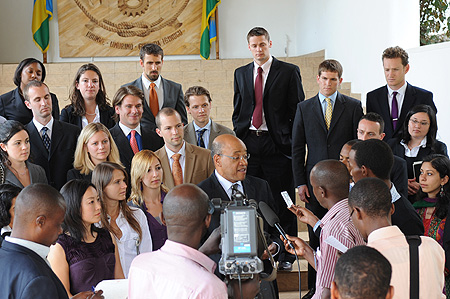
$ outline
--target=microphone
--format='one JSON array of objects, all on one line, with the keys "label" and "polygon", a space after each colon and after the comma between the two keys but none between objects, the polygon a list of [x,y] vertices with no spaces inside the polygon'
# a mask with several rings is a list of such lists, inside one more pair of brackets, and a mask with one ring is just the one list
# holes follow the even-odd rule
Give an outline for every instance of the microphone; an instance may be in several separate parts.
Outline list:
[{"label": "microphone", "polygon": [[270,226],[276,228],[287,242],[292,249],[295,250],[294,246],[291,243],[288,239],[287,240],[286,234],[280,224],[280,221],[278,217],[273,211],[265,202],[261,201],[259,203],[259,208],[263,216]]}]

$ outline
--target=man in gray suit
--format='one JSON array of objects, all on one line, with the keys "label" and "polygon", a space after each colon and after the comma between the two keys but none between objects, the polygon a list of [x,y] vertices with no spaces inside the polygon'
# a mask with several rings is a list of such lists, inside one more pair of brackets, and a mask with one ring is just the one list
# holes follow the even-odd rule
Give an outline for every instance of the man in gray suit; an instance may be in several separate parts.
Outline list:
[{"label": "man in gray suit", "polygon": [[130,83],[125,84],[124,86],[133,85],[142,90],[145,96],[143,117],[141,121],[143,125],[155,130],[156,128],[155,117],[159,110],[165,107],[174,108],[180,115],[183,123],[187,125],[187,115],[183,100],[183,93],[181,84],[162,78],[160,74],[163,64],[164,53],[161,47],[155,44],[150,43],[143,46],[140,51],[140,64],[143,69],[143,73],[141,77]]},{"label": "man in gray suit", "polygon": [[199,86],[194,86],[187,89],[184,96],[184,99],[187,111],[192,117],[193,121],[184,127],[184,138],[186,142],[208,149],[211,149],[212,143],[217,136],[224,134],[228,134],[235,135],[235,133],[230,129],[220,124],[213,122],[210,117],[212,103],[211,105],[212,100],[209,92],[206,88]]}]

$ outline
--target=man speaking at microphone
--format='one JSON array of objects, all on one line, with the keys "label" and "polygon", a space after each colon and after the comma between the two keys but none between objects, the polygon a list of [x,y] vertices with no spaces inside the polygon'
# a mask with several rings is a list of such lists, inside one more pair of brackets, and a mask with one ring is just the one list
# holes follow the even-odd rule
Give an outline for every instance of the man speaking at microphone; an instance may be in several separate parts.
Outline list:
[{"label": "man speaking at microphone", "polygon": [[[214,162],[215,170],[210,177],[197,185],[206,192],[210,199],[215,198],[221,198],[223,202],[232,200],[232,195],[240,192],[245,195],[248,199],[253,199],[258,203],[262,201],[266,202],[272,210],[274,207],[274,200],[269,186],[267,181],[254,177],[246,175],[249,156],[245,144],[238,138],[232,135],[224,134],[215,138],[211,148]],[[266,221],[264,221],[264,231],[268,232],[271,238],[274,242],[269,247],[269,251],[275,256],[280,250],[284,250],[278,231],[274,228],[269,227]],[[206,237],[210,235],[214,229],[220,226],[220,212],[215,211],[211,218],[211,222]],[[220,255],[209,256],[218,263]]]}]

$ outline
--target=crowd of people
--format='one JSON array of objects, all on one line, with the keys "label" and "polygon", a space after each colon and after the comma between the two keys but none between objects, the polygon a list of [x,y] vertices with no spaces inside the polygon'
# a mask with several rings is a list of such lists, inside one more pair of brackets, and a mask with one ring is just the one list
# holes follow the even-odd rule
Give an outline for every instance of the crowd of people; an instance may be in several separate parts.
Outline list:
[{"label": "crowd of people", "polygon": [[[163,49],[155,44],[145,44],[140,51],[141,77],[119,88],[109,101],[100,69],[92,63],[82,65],[76,74],[69,93],[70,104],[59,111],[58,100],[45,83],[46,69],[40,61],[30,58],[20,62],[13,77],[16,89],[0,96],[0,183],[0,265],[0,297],[29,298],[102,298],[102,292],[91,290],[102,280],[128,278],[128,298],[279,298],[276,280],[265,278],[275,271],[290,271],[297,254],[308,260],[308,292],[304,298],[450,298],[450,228],[446,228],[450,194],[450,162],[445,144],[437,138],[436,108],[432,93],[407,83],[405,77],[409,69],[408,53],[399,47],[387,48],[381,56],[387,84],[367,94],[365,115],[360,101],[338,92],[344,69],[336,59],[326,59],[317,68],[318,95],[305,100],[300,68],[269,55],[272,42],[265,28],[255,27],[246,36],[254,61],[235,70],[232,130],[211,120],[212,96],[203,86],[189,87],[183,95],[182,86],[161,76],[164,59]],[[241,284],[220,274],[217,268],[220,257],[220,209],[212,209],[211,199],[220,198],[225,202],[232,201],[236,192],[266,204],[274,211],[287,234],[285,239],[264,220],[262,225],[268,247],[260,256],[264,261],[264,272]],[[295,199],[295,187],[304,205],[286,206],[280,192],[286,191]],[[308,242],[297,237],[297,221],[308,224]],[[275,266],[267,259],[273,256],[279,263]],[[349,250],[335,246],[335,241]]]}]

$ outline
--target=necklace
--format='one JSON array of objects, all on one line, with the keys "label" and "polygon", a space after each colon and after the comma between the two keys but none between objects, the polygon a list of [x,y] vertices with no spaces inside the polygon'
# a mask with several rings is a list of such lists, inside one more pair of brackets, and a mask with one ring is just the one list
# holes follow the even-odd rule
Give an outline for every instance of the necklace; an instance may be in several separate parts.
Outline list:
[{"label": "necklace", "polygon": [[96,114],[97,113],[90,114],[92,113],[86,113],[88,112],[84,113],[89,116],[95,116]]},{"label": "necklace", "polygon": [[28,170],[26,166],[25,165],[25,170],[24,172],[20,172],[15,169],[14,167],[10,166],[10,167],[14,172],[20,176],[22,176],[26,175],[26,174]]}]

